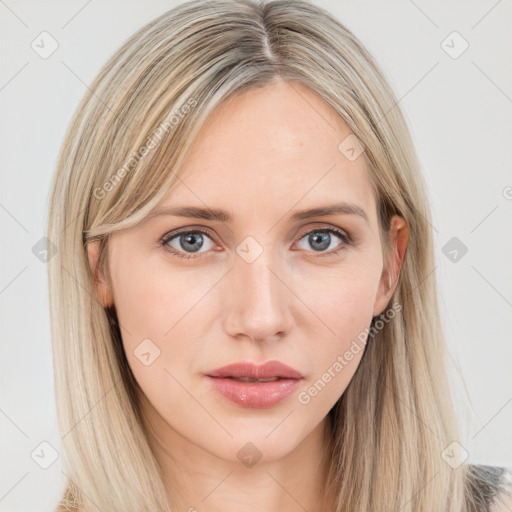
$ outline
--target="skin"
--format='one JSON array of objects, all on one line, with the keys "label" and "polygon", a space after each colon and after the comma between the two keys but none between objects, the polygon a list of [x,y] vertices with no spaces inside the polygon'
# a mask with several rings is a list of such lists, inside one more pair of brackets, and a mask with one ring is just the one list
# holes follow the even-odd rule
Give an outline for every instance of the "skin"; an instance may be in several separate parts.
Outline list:
[{"label": "skin", "polygon": [[[175,510],[244,511],[278,510],[289,511],[320,511],[328,459],[325,436],[331,434],[326,415],[344,392],[360,362],[363,351],[359,351],[308,404],[299,403],[298,394],[311,387],[370,324],[372,317],[385,312],[395,289],[408,238],[408,228],[402,217],[394,216],[389,234],[394,248],[387,262],[383,261],[376,205],[364,156],[351,161],[337,147],[351,133],[347,125],[318,95],[299,83],[278,82],[226,102],[210,117],[182,170],[179,180],[160,206],[183,205],[227,209],[234,220],[225,222],[160,215],[147,220],[135,227],[110,235],[108,261],[111,277],[110,288],[98,266],[98,242],[88,246],[91,269],[97,272],[97,296],[105,306],[115,303],[127,358],[141,390],[142,411],[151,431],[150,443],[163,470],[168,493]],[[202,374],[237,361],[263,362],[278,359],[304,375],[297,392],[270,409],[252,409],[236,406],[211,389]],[[355,203],[367,213],[368,221],[354,214],[334,214],[291,222],[292,212],[341,201]],[[208,229],[198,253],[179,236],[167,243],[178,252],[199,257],[181,260],[158,243],[165,234],[182,227]],[[326,226],[348,231],[356,242],[349,246],[332,232],[327,249],[304,236]],[[147,337],[161,350],[160,355],[147,367],[134,355],[135,348]],[[235,251],[248,235],[255,239],[264,252],[250,264]],[[261,459],[250,468],[241,463],[236,454],[250,441],[261,453]]]}]

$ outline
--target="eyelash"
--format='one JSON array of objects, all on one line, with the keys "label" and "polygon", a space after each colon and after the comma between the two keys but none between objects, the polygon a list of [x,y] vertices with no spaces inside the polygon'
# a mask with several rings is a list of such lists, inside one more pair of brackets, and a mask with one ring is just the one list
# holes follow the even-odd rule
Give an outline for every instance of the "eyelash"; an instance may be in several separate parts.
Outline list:
[{"label": "eyelash", "polygon": [[[194,229],[185,229],[181,231],[168,233],[163,236],[160,240],[160,244],[170,253],[182,259],[195,259],[203,256],[204,252],[197,255],[191,253],[181,253],[171,248],[167,244],[175,238],[181,235],[199,233],[206,235],[215,241],[209,232],[210,231],[200,228],[196,228]],[[335,255],[342,251],[346,248],[352,246],[354,242],[351,236],[346,232],[336,228],[330,227],[320,227],[311,230],[303,234],[298,240],[301,240],[308,235],[314,232],[332,233],[339,237],[343,243],[336,249],[329,252],[322,252],[312,257],[322,257]]]}]

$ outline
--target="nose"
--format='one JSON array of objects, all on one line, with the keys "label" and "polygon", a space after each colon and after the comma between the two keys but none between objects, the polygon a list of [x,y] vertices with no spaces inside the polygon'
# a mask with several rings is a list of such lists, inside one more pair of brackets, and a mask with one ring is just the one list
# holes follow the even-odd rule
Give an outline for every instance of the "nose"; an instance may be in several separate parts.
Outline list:
[{"label": "nose", "polygon": [[266,251],[250,264],[240,257],[235,258],[234,266],[228,274],[222,291],[226,299],[224,303],[224,327],[227,334],[238,339],[246,337],[256,341],[276,341],[290,332],[293,324],[293,316],[290,310],[293,294],[287,286],[283,270],[272,260],[266,256]]}]

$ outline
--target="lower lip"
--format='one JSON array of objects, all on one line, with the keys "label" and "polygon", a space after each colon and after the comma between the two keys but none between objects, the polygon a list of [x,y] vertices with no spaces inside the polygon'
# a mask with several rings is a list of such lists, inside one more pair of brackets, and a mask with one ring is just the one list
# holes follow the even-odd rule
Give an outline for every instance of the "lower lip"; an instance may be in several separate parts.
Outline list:
[{"label": "lower lip", "polygon": [[276,381],[262,382],[244,382],[229,378],[221,378],[205,376],[215,390],[224,395],[227,399],[236,404],[243,407],[254,408],[268,408],[274,406],[286,398],[295,391],[301,379],[280,379]]}]

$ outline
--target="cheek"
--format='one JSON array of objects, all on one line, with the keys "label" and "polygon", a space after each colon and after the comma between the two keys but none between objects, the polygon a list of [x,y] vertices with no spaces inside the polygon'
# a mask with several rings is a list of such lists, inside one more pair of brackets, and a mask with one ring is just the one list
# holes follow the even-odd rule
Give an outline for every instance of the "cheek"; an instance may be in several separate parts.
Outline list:
[{"label": "cheek", "polygon": [[144,272],[144,267],[131,264],[118,269],[114,298],[122,335],[122,341],[127,360],[135,378],[144,394],[157,410],[164,412],[176,407],[182,409],[187,406],[186,397],[179,383],[186,381],[189,364],[193,357],[195,334],[190,319],[193,318],[194,306],[201,298],[200,290],[195,290],[188,279],[178,273],[166,273],[154,266],[151,273]]},{"label": "cheek", "polygon": [[[310,340],[316,340],[308,348],[314,369],[308,386],[298,398],[299,402],[321,410],[326,413],[346,389],[359,365],[364,351],[369,326],[371,322],[380,276],[379,264],[364,264],[361,260],[360,264],[347,266],[329,274],[329,279],[317,281],[315,288],[303,288],[300,295],[313,311],[310,317]],[[311,281],[302,281],[311,287]]]},{"label": "cheek", "polygon": [[130,258],[119,258],[119,262],[112,273],[112,279],[114,286],[114,300],[119,319],[126,329],[126,338],[135,342],[142,337],[153,337],[158,340],[162,340],[180,321],[186,321],[187,314],[198,304],[205,293],[215,282],[203,279],[199,281],[193,271],[173,271],[169,263],[163,257],[155,256],[146,256],[142,255]]},{"label": "cheek", "polygon": [[[124,349],[129,363],[137,379],[154,381],[157,369],[161,378],[167,381],[170,377],[164,373],[166,368],[175,373],[177,378],[186,371],[205,336],[201,334],[204,322],[211,316],[206,309],[208,302],[208,294],[214,286],[219,276],[206,276],[200,279],[191,271],[170,271],[168,263],[157,259],[140,264],[135,259],[118,265],[112,276],[114,287],[114,299],[121,330]],[[144,364],[150,362],[151,373]],[[151,267],[151,272],[146,271]]]},{"label": "cheek", "polygon": [[295,283],[298,296],[307,304],[323,326],[325,335],[331,334],[335,340],[343,340],[364,328],[370,323],[379,285],[381,269],[378,257],[368,253],[360,256],[350,258],[335,267],[319,270],[314,268],[302,273]]}]

